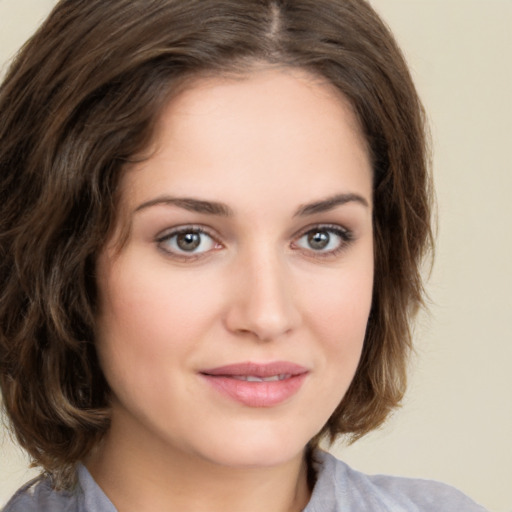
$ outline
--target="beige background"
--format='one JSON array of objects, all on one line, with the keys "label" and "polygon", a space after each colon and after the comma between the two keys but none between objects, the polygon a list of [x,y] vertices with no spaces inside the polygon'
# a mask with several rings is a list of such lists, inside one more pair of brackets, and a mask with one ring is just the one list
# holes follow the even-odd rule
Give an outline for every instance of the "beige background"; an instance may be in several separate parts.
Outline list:
[{"label": "beige background", "polygon": [[[366,472],[382,472],[438,479],[455,485],[493,512],[512,512],[512,270],[512,100],[512,0],[373,0],[373,4],[393,29],[410,63],[431,119],[435,148],[435,171],[439,208],[439,229],[436,265],[429,286],[432,299],[431,314],[421,318],[416,337],[418,354],[412,366],[411,386],[404,406],[382,430],[348,448],[337,446],[332,449],[352,465]],[[51,0],[0,0],[0,65],[6,62],[40,22],[55,2]],[[0,442],[0,505],[31,474],[23,457],[6,438],[3,430]]]}]

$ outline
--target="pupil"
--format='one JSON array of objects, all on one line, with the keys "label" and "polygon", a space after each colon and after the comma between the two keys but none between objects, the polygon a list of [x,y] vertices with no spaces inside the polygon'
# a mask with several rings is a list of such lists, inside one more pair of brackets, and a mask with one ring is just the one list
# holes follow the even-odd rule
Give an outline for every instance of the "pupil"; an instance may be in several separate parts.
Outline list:
[{"label": "pupil", "polygon": [[200,235],[197,233],[187,233],[178,235],[177,242],[178,246],[183,250],[187,251],[191,251],[197,248],[200,244]]},{"label": "pupil", "polygon": [[308,237],[308,242],[311,248],[317,250],[324,249],[328,245],[330,238],[329,234],[326,232],[313,232]]}]

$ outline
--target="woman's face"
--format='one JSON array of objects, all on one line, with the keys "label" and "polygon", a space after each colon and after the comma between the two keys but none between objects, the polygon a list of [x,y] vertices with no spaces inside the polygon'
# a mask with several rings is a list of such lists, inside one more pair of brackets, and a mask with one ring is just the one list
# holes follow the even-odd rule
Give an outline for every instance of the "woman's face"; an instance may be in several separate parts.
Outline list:
[{"label": "woman's face", "polygon": [[[371,167],[365,144],[347,101],[331,86],[301,71],[260,69],[243,78],[204,78],[169,103],[161,118],[151,158],[127,170],[123,178],[120,223],[130,224],[129,241],[116,253],[115,234],[97,261],[100,304],[98,347],[100,362],[113,393],[112,432],[155,456],[175,454],[191,456],[226,466],[251,467],[277,465],[300,456],[307,442],[321,429],[348,389],[360,358],[372,296],[373,271]],[[115,448],[116,436],[110,435],[109,441]]]}]

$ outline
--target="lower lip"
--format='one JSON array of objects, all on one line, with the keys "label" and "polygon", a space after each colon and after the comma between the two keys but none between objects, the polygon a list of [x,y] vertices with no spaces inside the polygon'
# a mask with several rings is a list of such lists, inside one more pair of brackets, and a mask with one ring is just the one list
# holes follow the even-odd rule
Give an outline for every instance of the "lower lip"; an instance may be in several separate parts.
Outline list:
[{"label": "lower lip", "polygon": [[289,399],[298,392],[308,373],[304,373],[277,381],[271,381],[253,382],[241,380],[224,376],[215,376],[204,374],[201,375],[212,386],[218,391],[236,401],[246,406],[253,407],[271,407],[279,405]]}]

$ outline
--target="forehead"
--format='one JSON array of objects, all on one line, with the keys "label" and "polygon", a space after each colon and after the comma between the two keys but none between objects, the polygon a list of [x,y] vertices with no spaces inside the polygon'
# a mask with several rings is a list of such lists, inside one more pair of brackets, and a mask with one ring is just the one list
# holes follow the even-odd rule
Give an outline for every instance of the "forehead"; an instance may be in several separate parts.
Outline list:
[{"label": "forehead", "polygon": [[[359,122],[347,97],[331,83],[324,78],[302,69],[282,67],[263,67],[241,74],[199,76],[186,82],[163,110],[157,124],[156,136],[153,142],[155,150],[162,146],[170,135],[179,136],[188,127],[194,129],[195,125],[205,122],[223,128],[223,132],[210,132],[213,139],[216,133],[223,138],[230,130],[234,135],[242,132],[254,136],[259,131],[268,145],[270,136],[274,136],[276,142],[283,145],[301,130],[305,136],[308,126],[310,137],[321,119],[324,139],[327,139],[329,129],[336,132],[342,124],[354,132],[359,138],[358,143],[364,146],[366,142]],[[223,145],[228,141],[224,140],[220,141]]]},{"label": "forehead", "polygon": [[255,198],[261,198],[270,188],[291,193],[290,184],[294,180],[304,184],[303,190],[295,199],[301,201],[300,194],[327,196],[330,186],[343,187],[341,178],[345,179],[347,187],[356,186],[353,178],[362,173],[366,185],[371,173],[366,143],[349,101],[331,84],[302,70],[281,68],[256,70],[243,76],[214,76],[197,78],[170,100],[161,113],[150,150],[151,156],[126,173],[122,194],[133,201],[149,200],[159,189],[173,194],[206,196],[228,194],[231,190],[246,194],[252,191]]}]

